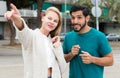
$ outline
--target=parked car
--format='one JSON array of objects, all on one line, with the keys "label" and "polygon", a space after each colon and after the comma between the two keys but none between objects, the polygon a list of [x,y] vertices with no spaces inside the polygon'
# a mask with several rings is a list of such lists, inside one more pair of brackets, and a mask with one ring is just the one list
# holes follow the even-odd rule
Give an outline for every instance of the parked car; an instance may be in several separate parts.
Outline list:
[{"label": "parked car", "polygon": [[3,38],[3,35],[0,34],[0,40],[4,39]]},{"label": "parked car", "polygon": [[60,40],[63,41],[65,37],[65,33],[61,33],[60,36]]},{"label": "parked car", "polygon": [[105,37],[110,41],[120,41],[120,35],[119,35],[116,33],[110,33]]}]

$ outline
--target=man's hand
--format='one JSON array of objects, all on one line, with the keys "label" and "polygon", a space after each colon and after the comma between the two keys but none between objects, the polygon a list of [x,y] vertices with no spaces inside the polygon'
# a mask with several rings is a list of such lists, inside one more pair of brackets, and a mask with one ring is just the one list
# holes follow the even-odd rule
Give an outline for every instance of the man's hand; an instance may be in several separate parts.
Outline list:
[{"label": "man's hand", "polygon": [[81,53],[80,55],[82,59],[83,63],[88,64],[92,63],[92,57],[88,52],[82,51],[82,55]]},{"label": "man's hand", "polygon": [[71,54],[74,56],[78,55],[80,47],[79,45],[74,45],[71,50]]}]

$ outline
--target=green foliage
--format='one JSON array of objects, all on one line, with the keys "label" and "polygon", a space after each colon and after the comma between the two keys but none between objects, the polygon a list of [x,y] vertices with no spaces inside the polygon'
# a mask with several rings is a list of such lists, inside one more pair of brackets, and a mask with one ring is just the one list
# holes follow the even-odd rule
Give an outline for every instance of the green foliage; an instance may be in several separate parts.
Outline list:
[{"label": "green foliage", "polygon": [[[101,5],[98,6],[102,9],[102,16],[101,16],[98,18],[102,21],[107,21],[105,22],[110,21],[111,21],[114,15],[115,17],[116,15],[116,19],[119,23],[120,21],[120,10],[118,10],[120,7],[120,0],[101,0]],[[86,6],[91,10],[92,7],[94,6],[91,2],[91,0],[77,0],[74,4],[73,1],[74,3],[74,0],[70,0],[71,4],[73,3],[73,5],[75,4],[76,5],[85,5]],[[105,14],[104,11],[105,8],[108,8],[109,12],[108,10],[108,14]],[[94,19],[93,15],[91,18],[94,20]]]},{"label": "green foliage", "polygon": [[18,9],[23,8],[25,8],[31,6],[35,0],[10,0],[10,2],[16,5]]},{"label": "green foliage", "polygon": [[106,0],[104,1],[105,7],[107,7],[109,10],[109,14],[108,15],[110,19],[111,21],[114,15],[115,16],[118,23],[119,22],[120,24],[120,10],[118,10],[120,7],[120,0]]}]

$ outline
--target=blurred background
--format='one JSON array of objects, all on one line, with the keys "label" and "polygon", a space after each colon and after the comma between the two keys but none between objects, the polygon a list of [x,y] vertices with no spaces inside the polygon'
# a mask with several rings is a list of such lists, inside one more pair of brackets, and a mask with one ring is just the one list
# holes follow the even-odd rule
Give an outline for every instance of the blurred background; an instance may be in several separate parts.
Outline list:
[{"label": "blurred background", "polygon": [[[64,37],[66,33],[72,30],[72,28],[70,18],[70,13],[69,13],[72,6],[73,5],[80,5],[87,6],[89,9],[91,13],[91,18],[89,22],[89,25],[104,33],[109,41],[111,46],[112,46],[114,55],[115,61],[114,65],[109,67],[105,67],[105,78],[120,78],[120,69],[120,9],[119,11],[120,5],[120,0],[0,0],[0,78],[23,78],[23,62],[21,49],[20,44],[17,37],[17,34],[13,26],[11,21],[7,21],[4,17],[4,13],[8,10],[11,10],[10,6],[10,2],[11,3],[15,4],[19,11],[22,17],[26,22],[28,24],[29,28],[34,29],[40,27],[41,23],[41,15],[42,17],[45,11],[48,7],[53,6],[57,7],[61,12],[63,21],[62,30],[60,35],[61,41],[62,42],[64,41]],[[66,71],[64,75],[65,78],[68,78],[68,70],[70,69],[66,69]]]}]

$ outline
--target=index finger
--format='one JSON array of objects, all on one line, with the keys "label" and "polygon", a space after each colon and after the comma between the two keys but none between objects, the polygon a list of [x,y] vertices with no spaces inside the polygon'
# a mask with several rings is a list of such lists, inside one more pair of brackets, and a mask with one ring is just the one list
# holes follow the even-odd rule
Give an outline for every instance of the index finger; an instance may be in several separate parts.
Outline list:
[{"label": "index finger", "polygon": [[16,12],[18,12],[18,10],[15,5],[11,3],[10,5],[12,9]]}]

